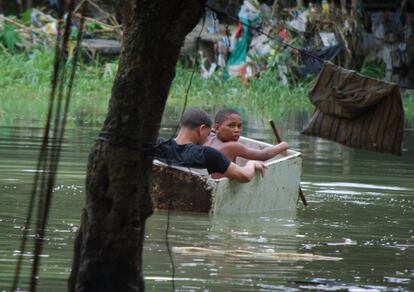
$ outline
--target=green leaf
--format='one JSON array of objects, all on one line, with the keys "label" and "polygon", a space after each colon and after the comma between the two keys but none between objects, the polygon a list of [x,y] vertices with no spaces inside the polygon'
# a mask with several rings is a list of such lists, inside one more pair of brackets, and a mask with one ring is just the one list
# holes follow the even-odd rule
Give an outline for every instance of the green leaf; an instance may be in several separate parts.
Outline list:
[{"label": "green leaf", "polygon": [[384,79],[385,77],[385,70],[386,72],[385,64],[383,63],[377,65],[371,64],[366,64],[364,63],[360,71],[361,74],[367,76],[378,79]]},{"label": "green leaf", "polygon": [[5,23],[3,29],[3,30],[0,34],[0,42],[2,42],[10,51],[15,52],[16,46],[21,40],[19,35],[16,30],[16,26]]},{"label": "green leaf", "polygon": [[94,32],[93,31],[102,29],[102,27],[99,23],[95,22],[90,22],[92,23],[87,23],[86,26],[86,31],[90,32]]},{"label": "green leaf", "polygon": [[31,8],[26,10],[22,13],[21,17],[21,21],[26,25],[30,25],[31,24],[32,16],[31,18],[32,11],[33,9]]}]

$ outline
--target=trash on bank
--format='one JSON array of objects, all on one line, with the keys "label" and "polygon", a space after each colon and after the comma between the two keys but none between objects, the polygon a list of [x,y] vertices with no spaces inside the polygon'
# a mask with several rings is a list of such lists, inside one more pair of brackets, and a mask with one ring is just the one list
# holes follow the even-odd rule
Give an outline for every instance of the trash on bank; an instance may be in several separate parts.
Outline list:
[{"label": "trash on bank", "polygon": [[[246,85],[251,79],[258,78],[263,71],[273,72],[276,83],[293,84],[309,75],[319,74],[321,63],[318,69],[306,70],[318,66],[310,65],[309,54],[319,55],[332,50],[335,54],[320,59],[332,61],[341,66],[358,70],[365,66],[385,64],[384,78],[389,81],[401,81],[396,73],[407,71],[414,64],[414,18],[412,13],[377,11],[368,12],[357,8],[356,12],[325,1],[320,5],[311,3],[307,6],[288,7],[276,2],[260,3],[256,0],[244,0],[240,6],[233,5],[231,16],[224,14],[230,10],[223,9],[221,14],[207,8],[204,27],[201,22],[187,37],[181,51],[182,59],[188,59],[192,65],[195,57],[200,58],[200,71],[206,79],[219,70],[227,78],[238,78]],[[21,50],[29,50],[38,46],[52,46],[60,28],[52,10],[40,9],[31,9],[22,14],[20,18],[0,15],[0,50],[9,53]],[[90,17],[85,17],[85,40],[82,45],[87,56],[92,59],[99,55],[116,56],[120,50],[120,42],[122,31],[114,12],[108,12],[91,0],[81,0],[75,10],[75,16],[79,16],[79,11],[86,6]],[[74,18],[72,40],[78,30],[78,21]],[[207,5],[223,5],[222,1],[210,0]],[[319,62],[315,57],[314,64]],[[341,47],[339,51],[332,49]],[[298,48],[293,50],[290,46]]]}]

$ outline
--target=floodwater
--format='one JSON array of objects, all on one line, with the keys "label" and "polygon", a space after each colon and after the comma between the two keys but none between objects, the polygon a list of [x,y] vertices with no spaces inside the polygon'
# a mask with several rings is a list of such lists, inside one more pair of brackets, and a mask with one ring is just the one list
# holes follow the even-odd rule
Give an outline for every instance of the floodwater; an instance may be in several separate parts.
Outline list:
[{"label": "floodwater", "polygon": [[[295,115],[280,123],[284,137],[292,147],[302,152],[304,159],[302,186],[310,205],[306,210],[299,204],[295,211],[233,216],[211,216],[199,214],[170,213],[169,245],[173,247],[200,247],[222,252],[239,249],[253,253],[248,256],[225,254],[188,254],[172,253],[175,272],[173,283],[171,264],[166,247],[166,234],[167,212],[157,212],[148,220],[146,233],[144,266],[147,291],[171,291],[173,284],[178,291],[414,291],[414,129],[406,129],[403,157],[398,157],[352,149],[325,140],[299,135],[305,119]],[[67,130],[54,196],[41,265],[38,291],[66,291],[66,280],[70,271],[73,242],[84,200],[84,182],[86,158],[98,128],[79,128]],[[11,285],[25,218],[35,165],[39,149],[42,130],[23,122],[19,125],[0,128],[0,291],[7,291]],[[295,257],[287,258],[259,256],[269,252],[307,253],[338,258],[342,260],[314,260]],[[256,139],[272,141],[271,133],[264,123],[250,123],[244,133]],[[20,289],[26,290],[31,254],[26,252]]]}]

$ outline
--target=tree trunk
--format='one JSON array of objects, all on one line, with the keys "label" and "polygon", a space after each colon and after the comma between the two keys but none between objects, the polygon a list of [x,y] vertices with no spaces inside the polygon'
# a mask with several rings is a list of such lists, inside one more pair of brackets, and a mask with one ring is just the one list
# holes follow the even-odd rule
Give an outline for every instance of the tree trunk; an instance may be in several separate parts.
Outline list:
[{"label": "tree trunk", "polygon": [[202,15],[204,0],[123,0],[122,5],[124,32],[122,49],[118,71],[114,82],[107,116],[102,130],[89,155],[86,180],[86,200],[81,219],[81,226],[75,241],[75,248],[71,274],[68,283],[69,291],[144,291],[144,282],[142,274],[142,258],[145,222],[152,212],[152,204],[150,194],[150,181],[152,166],[152,145],[156,139],[170,86],[175,75],[175,66],[185,37],[197,23]]}]

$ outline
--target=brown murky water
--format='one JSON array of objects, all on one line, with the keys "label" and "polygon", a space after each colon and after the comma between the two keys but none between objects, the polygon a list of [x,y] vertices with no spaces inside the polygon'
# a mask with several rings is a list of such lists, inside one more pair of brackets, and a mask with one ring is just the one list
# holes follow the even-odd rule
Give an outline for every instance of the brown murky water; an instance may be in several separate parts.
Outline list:
[{"label": "brown murky water", "polygon": [[[304,123],[298,114],[281,124],[285,138],[293,148],[300,150],[304,157],[304,170],[302,178],[302,188],[306,194],[311,207],[304,209],[299,205],[296,211],[221,217],[196,214],[171,213],[169,239],[171,247],[195,246],[222,251],[240,249],[255,253],[278,252],[305,253],[344,258],[340,261],[330,261],[253,257],[240,257],[228,255],[195,255],[174,253],[175,285],[177,291],[299,291],[307,290],[350,291],[414,291],[414,129],[407,129],[405,133],[405,149],[403,158],[347,148],[325,140],[302,136],[299,132]],[[40,274],[39,291],[66,291],[66,282],[70,269],[73,239],[79,223],[80,211],[83,205],[86,156],[97,132],[94,128],[68,129],[56,186]],[[11,285],[17,253],[24,223],[29,193],[42,132],[39,127],[0,127],[0,291],[7,291]],[[171,264],[166,248],[165,236],[167,216],[165,212],[157,212],[148,221],[146,234],[144,266],[147,291],[171,291]],[[244,133],[253,138],[272,141],[271,131],[263,130],[265,124],[251,123]],[[30,253],[27,253],[21,289],[26,289]]]}]

